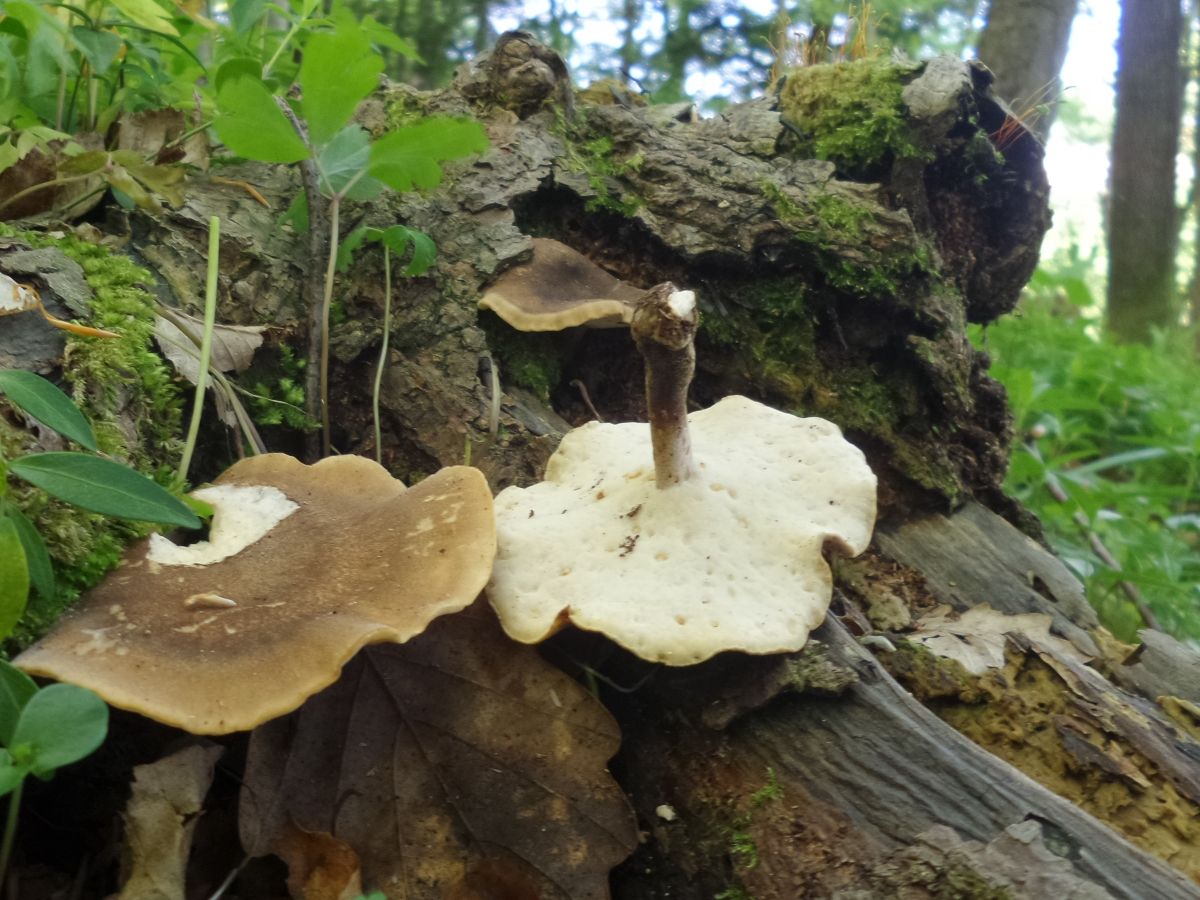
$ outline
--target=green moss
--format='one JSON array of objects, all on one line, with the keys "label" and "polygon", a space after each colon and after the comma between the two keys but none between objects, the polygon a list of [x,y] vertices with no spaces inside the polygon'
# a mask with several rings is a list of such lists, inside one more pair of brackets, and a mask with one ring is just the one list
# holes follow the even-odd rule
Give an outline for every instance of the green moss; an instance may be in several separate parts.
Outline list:
[{"label": "green moss", "polygon": [[801,135],[799,153],[832,161],[842,173],[865,176],[901,156],[917,156],[921,152],[909,135],[907,111],[901,97],[906,78],[917,70],[916,64],[900,64],[886,59],[864,59],[794,69],[788,75],[781,94],[781,109],[785,118]]},{"label": "green moss", "polygon": [[931,250],[920,241],[911,249],[881,251],[874,246],[870,229],[875,212],[870,205],[831,190],[807,196],[801,201],[788,195],[775,182],[763,181],[759,187],[771,203],[779,220],[790,228],[796,239],[809,246],[827,283],[840,291],[856,296],[890,297],[899,293],[901,286],[914,272],[931,272],[933,267]]},{"label": "green moss", "polygon": [[[88,324],[121,334],[119,339],[68,337],[62,374],[75,400],[92,423],[101,451],[168,484],[180,452],[182,396],[165,362],[151,349],[155,301],[141,286],[152,281],[150,274],[123,256],[111,254],[104,248],[71,237],[51,238],[37,232],[20,232],[0,224],[0,234],[11,235],[35,247],[54,246],[81,265],[94,295]],[[83,511],[48,497],[40,491],[14,479],[10,483],[10,499],[34,523],[43,537],[55,567],[58,595],[53,601],[34,596],[14,635],[5,644],[5,649],[13,652],[37,638],[79,595],[117,564],[127,543],[149,531],[149,526],[112,519]],[[10,459],[34,449],[31,435],[0,419],[0,447]]]},{"label": "green moss", "polygon": [[564,353],[561,336],[555,333],[527,333],[516,330],[494,315],[485,312],[480,318],[480,323],[486,335],[488,344],[503,380],[529,390],[544,401],[549,401],[550,394],[560,381],[564,360]]},{"label": "green moss", "polygon": [[305,411],[305,370],[307,361],[286,344],[280,344],[275,352],[258,352],[250,369],[246,372],[245,380],[251,384],[247,407],[256,424],[267,426],[281,426],[300,431],[313,430],[320,427],[319,423],[310,420]]},{"label": "green moss", "polygon": [[386,127],[378,133],[418,122],[427,115],[426,102],[417,90],[406,85],[397,84],[387,93],[384,103]]},{"label": "green moss", "polygon": [[578,133],[563,127],[561,132],[566,144],[566,163],[570,170],[585,174],[595,195],[587,200],[586,207],[588,211],[606,210],[627,217],[633,215],[643,204],[640,198],[625,190],[619,197],[614,192],[614,181],[639,170],[645,161],[641,153],[622,158],[617,157],[613,140],[606,135],[582,140]]},{"label": "green moss", "polygon": [[782,787],[779,783],[775,770],[771,767],[767,767],[767,782],[763,787],[751,794],[750,801],[752,807],[757,808],[771,802],[777,802],[782,800],[784,795]]},{"label": "green moss", "polygon": [[953,500],[961,493],[955,462],[935,443],[928,441],[928,417],[918,373],[907,367],[885,372],[841,360],[827,364],[818,349],[809,288],[797,278],[766,278],[735,285],[724,283],[708,297],[711,307],[701,319],[701,339],[732,352],[739,375],[780,398],[780,404],[796,415],[818,415],[838,423],[842,428],[872,437],[889,447],[889,457],[894,468],[916,483]]},{"label": "green moss", "polygon": [[730,833],[729,842],[729,853],[735,867],[747,871],[756,868],[759,863],[757,846],[752,836],[745,829],[749,824],[749,816],[737,821]]}]

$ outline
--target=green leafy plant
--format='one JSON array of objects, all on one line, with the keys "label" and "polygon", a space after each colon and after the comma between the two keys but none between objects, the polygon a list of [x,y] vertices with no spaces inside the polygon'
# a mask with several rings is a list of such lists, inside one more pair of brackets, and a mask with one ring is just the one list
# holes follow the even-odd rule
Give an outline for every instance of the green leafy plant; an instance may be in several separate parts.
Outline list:
[{"label": "green leafy plant", "polygon": [[30,774],[47,781],[60,768],[85,758],[102,743],[107,733],[109,712],[103,700],[91,691],[70,684],[53,684],[39,689],[30,677],[6,662],[0,661],[0,748],[0,796],[11,794],[0,852],[0,883],[4,883],[17,828],[18,814],[25,780]]},{"label": "green leafy plant", "polygon": [[0,370],[0,394],[37,421],[92,452],[64,451],[33,453],[9,459],[0,450],[0,552],[0,638],[10,634],[25,609],[30,587],[49,600],[55,592],[53,569],[44,543],[36,528],[7,496],[7,475],[17,477],[68,503],[105,515],[190,528],[200,527],[200,520],[182,502],[152,480],[122,464],[100,455],[92,428],[74,403],[51,382],[27,370]]},{"label": "green leafy plant", "polygon": [[488,148],[482,127],[471,119],[431,118],[391,130],[375,139],[351,119],[359,103],[377,88],[384,61],[373,45],[379,41],[378,30],[343,15],[334,18],[331,29],[313,32],[303,44],[303,59],[296,77],[303,98],[296,109],[274,91],[289,87],[264,78],[269,66],[261,70],[251,61],[235,58],[221,65],[214,80],[218,114],[214,128],[229,149],[240,155],[268,163],[304,163],[307,174],[303,207],[293,209],[294,220],[307,227],[310,211],[319,211],[316,222],[328,221],[328,257],[321,293],[321,307],[310,314],[310,323],[319,340],[310,342],[310,347],[320,346],[316,410],[322,423],[322,450],[330,452],[328,405],[328,331],[335,275],[339,258],[340,212],[343,201],[370,201],[389,188],[400,192],[435,187],[442,179],[441,163]]},{"label": "green leafy plant", "polygon": [[1018,430],[1005,487],[1038,515],[1055,550],[1085,583],[1089,597],[1105,624],[1121,638],[1130,639],[1150,621],[1182,638],[1200,639],[1200,368],[1194,353],[1193,335],[1183,331],[1159,335],[1151,346],[1117,344],[1100,336],[1090,274],[1093,261],[1070,253],[1037,272],[1016,316],[1006,317],[978,336],[993,358],[992,374],[1006,385]]}]

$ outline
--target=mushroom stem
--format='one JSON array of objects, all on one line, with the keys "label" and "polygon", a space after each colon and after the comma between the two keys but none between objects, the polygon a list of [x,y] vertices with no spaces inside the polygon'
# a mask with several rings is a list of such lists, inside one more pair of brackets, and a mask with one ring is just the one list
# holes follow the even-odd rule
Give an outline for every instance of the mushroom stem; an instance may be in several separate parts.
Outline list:
[{"label": "mushroom stem", "polygon": [[638,302],[633,315],[632,331],[635,342],[645,362],[645,382],[657,488],[666,488],[686,480],[694,471],[687,420],[687,392],[695,367],[694,338],[698,322],[694,296],[689,292],[680,292],[668,282],[650,289]]}]

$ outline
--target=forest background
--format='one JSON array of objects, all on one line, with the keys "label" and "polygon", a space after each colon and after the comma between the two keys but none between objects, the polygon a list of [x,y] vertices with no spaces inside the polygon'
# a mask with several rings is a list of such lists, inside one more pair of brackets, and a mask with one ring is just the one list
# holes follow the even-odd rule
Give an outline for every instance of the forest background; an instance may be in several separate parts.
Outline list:
[{"label": "forest background", "polygon": [[981,59],[997,75],[996,92],[1046,143],[1055,222],[1019,312],[972,335],[993,357],[992,373],[1007,386],[1017,428],[1007,488],[1037,512],[1056,551],[1086,583],[1089,597],[1113,632],[1128,640],[1148,624],[1193,641],[1200,640],[1200,379],[1200,265],[1200,150],[1196,140],[1200,109],[1200,6],[1192,0],[1063,0],[1035,5],[1014,0],[902,3],[886,0],[851,8],[832,0],[729,2],[718,0],[613,0],[607,3],[542,0],[521,5],[477,0],[350,0],[357,13],[374,15],[411,41],[420,59],[390,54],[389,76],[430,88],[447,82],[457,65],[490,46],[499,32],[516,27],[532,32],[569,59],[577,83],[662,103],[692,100],[703,115],[767,90],[780,64],[830,61],[866,52],[923,58],[938,53]]}]

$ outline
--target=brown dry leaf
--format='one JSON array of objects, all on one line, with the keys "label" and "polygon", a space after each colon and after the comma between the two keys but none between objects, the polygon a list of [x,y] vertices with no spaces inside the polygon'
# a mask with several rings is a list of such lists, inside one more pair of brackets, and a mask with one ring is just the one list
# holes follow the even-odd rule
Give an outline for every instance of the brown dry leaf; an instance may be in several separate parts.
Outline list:
[{"label": "brown dry leaf", "polygon": [[289,869],[288,888],[291,896],[303,900],[354,900],[362,893],[359,860],[357,854],[346,844],[328,834],[308,832],[289,822],[285,822],[280,832],[276,852],[287,864]]},{"label": "brown dry leaf", "polygon": [[936,655],[958,661],[969,674],[984,675],[989,668],[1002,668],[1005,662],[1004,653],[1008,634],[1021,634],[1036,644],[1052,648],[1061,655],[1081,662],[1086,660],[1070,643],[1050,635],[1051,617],[1040,613],[1008,615],[992,609],[988,604],[984,603],[958,614],[946,605],[937,607],[917,622],[917,629],[907,639],[923,646]]},{"label": "brown dry leaf", "polygon": [[257,728],[252,738],[242,796],[240,828],[244,847],[254,856],[278,852],[281,831],[289,820],[309,831],[327,832],[351,846],[362,860],[364,888],[398,900],[439,900],[457,890],[461,897],[483,896],[493,880],[486,874],[498,865],[507,873],[502,896],[565,900],[608,900],[608,871],[635,849],[636,831],[631,809],[605,767],[619,745],[619,730],[610,715],[591,695],[529,648],[507,640],[487,606],[479,602],[466,611],[437,620],[422,636],[401,647],[369,647],[347,666],[342,679],[289,716]]},{"label": "brown dry leaf", "polygon": [[[217,509],[208,541],[178,548],[156,535],[134,546],[123,563],[15,662],[27,672],[88,687],[113,704],[195,733],[218,734],[248,729],[292,710],[337,679],[342,666],[366,643],[402,642],[420,633],[433,618],[468,607],[478,596],[491,569],[496,543],[490,490],[478,469],[449,466],[408,489],[374,461],[355,456],[330,457],[310,467],[280,453],[243,459],[197,495]],[[255,511],[280,500],[287,505],[282,519],[254,519]]]},{"label": "brown dry leaf", "polygon": [[[171,314],[178,324],[161,316],[155,316],[155,336],[161,352],[190,383],[195,384],[199,370],[199,344],[204,328],[204,321],[172,309]],[[218,324],[214,326],[210,363],[219,372],[242,372],[251,364],[254,354],[263,342],[262,334],[269,326],[235,326]]]},{"label": "brown dry leaf", "polygon": [[125,868],[129,873],[119,896],[123,900],[184,900],[186,871],[194,827],[212,780],[215,763],[224,749],[214,745],[193,745],[153,763],[134,767],[131,796],[123,816],[125,827]]}]

